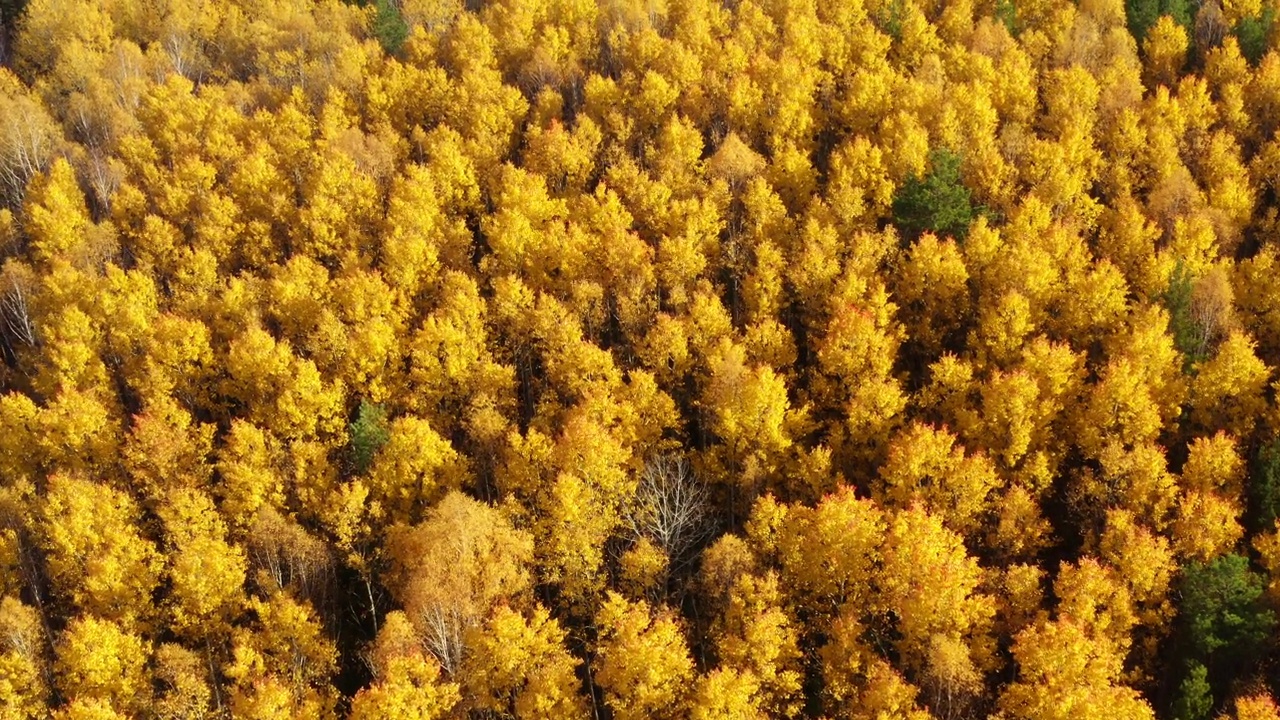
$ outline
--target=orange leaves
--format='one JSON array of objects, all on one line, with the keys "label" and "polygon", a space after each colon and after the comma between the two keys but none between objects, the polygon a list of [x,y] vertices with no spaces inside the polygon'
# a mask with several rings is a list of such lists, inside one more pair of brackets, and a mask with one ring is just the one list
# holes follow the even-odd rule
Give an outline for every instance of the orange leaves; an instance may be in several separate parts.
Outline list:
[{"label": "orange leaves", "polygon": [[533,551],[532,538],[525,532],[515,529],[499,511],[454,491],[441,500],[423,523],[413,528],[403,528],[392,534],[390,551],[394,564],[393,589],[428,649],[451,676],[458,671],[464,652],[464,632],[479,622],[496,603],[516,599],[526,591],[531,581],[527,566]]},{"label": "orange leaves", "polygon": [[1270,695],[1264,692],[1264,693],[1238,697],[1235,702],[1235,720],[1273,720],[1280,717],[1280,709]]}]

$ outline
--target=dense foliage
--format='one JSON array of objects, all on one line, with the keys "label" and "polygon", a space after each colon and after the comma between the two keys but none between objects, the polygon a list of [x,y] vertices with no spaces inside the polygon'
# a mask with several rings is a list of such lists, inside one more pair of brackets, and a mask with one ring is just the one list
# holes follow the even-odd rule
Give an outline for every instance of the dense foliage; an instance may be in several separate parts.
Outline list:
[{"label": "dense foliage", "polygon": [[1280,62],[1273,0],[373,0],[0,0],[0,646],[0,718],[682,718],[1279,720],[1280,514]]}]

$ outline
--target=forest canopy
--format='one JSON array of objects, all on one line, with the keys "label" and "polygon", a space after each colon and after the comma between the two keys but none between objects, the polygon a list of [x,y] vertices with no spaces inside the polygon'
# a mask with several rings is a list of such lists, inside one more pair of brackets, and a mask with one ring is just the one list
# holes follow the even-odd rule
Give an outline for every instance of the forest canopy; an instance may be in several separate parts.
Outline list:
[{"label": "forest canopy", "polygon": [[1280,720],[1280,62],[1275,0],[0,0],[0,717],[22,720],[357,718],[996,720]]}]

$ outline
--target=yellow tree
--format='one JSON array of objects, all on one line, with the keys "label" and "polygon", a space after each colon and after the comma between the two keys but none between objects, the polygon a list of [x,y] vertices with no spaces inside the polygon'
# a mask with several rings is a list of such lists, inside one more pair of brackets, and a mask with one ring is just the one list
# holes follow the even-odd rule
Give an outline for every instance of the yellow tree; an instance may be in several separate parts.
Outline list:
[{"label": "yellow tree", "polygon": [[52,164],[47,174],[39,176],[26,193],[25,218],[26,231],[30,237],[32,258],[42,267],[47,269],[56,263],[62,263],[96,274],[115,252],[114,239],[108,227],[95,225],[90,217],[84,196],[77,183],[74,170],[68,162],[60,159]]},{"label": "yellow tree", "polygon": [[198,718],[212,712],[214,692],[210,684],[210,673],[204,658],[199,654],[175,643],[164,643],[157,647],[154,656],[154,675],[158,692],[152,707],[157,716],[169,718]]},{"label": "yellow tree", "polygon": [[456,684],[441,681],[439,664],[422,647],[411,624],[402,612],[394,611],[387,616],[369,651],[369,661],[374,673],[374,681],[355,695],[352,702],[351,717],[358,720],[375,720],[379,718],[403,718],[407,720],[434,720],[447,716],[460,700],[459,690]]},{"label": "yellow tree", "polygon": [[586,237],[569,231],[568,207],[565,201],[549,197],[543,177],[509,165],[504,165],[495,194],[495,211],[487,217],[484,230],[494,253],[484,258],[482,270],[490,275],[517,274],[535,290],[563,293],[567,284],[581,277],[584,270]]},{"label": "yellow tree", "polygon": [[911,344],[920,347],[926,357],[933,357],[941,353],[943,347],[957,335],[971,311],[972,303],[968,287],[969,275],[963,255],[953,239],[938,240],[932,233],[927,233],[914,243],[901,261],[900,270],[892,275],[894,296],[900,307],[900,316]]},{"label": "yellow tree", "polygon": [[278,467],[280,451],[275,437],[250,423],[236,418],[222,438],[223,445],[217,452],[218,460],[220,512],[228,519],[233,529],[241,531],[248,527],[263,506],[277,508],[284,505],[284,479]]},{"label": "yellow tree", "polygon": [[89,615],[75,618],[56,641],[55,677],[57,686],[63,696],[72,700],[105,702],[119,713],[144,712],[151,702],[151,681],[147,668],[150,651],[149,644],[137,635],[129,632],[116,623]]},{"label": "yellow tree", "polygon": [[215,366],[210,328],[200,320],[172,313],[162,313],[154,321],[141,361],[142,369],[137,375],[129,378],[130,385],[144,398],[144,405],[151,401],[161,405],[166,393],[182,401],[190,407],[211,408],[215,405],[212,395]]},{"label": "yellow tree", "polygon": [[115,399],[100,389],[82,391],[65,388],[47,401],[38,416],[37,431],[34,437],[37,455],[47,463],[47,467],[73,473],[100,474],[107,478],[113,477],[115,469],[107,459],[118,454],[119,438],[123,436],[122,419],[113,409]]},{"label": "yellow tree", "polygon": [[[609,358],[591,343],[574,343],[575,354],[556,363],[554,373],[569,375],[572,368],[593,368],[585,386],[571,391],[582,399],[564,412],[558,422],[560,434],[553,446],[542,446],[547,453],[539,471],[544,484],[521,487],[521,492],[530,495],[540,517],[533,523],[537,543],[536,552],[544,580],[559,583],[569,604],[591,613],[606,581],[604,546],[621,522],[623,509],[635,495],[640,467],[639,447],[657,447],[652,431],[675,413],[663,396],[637,397],[644,384],[635,381],[628,387],[621,384]],[[641,418],[658,421],[648,429],[639,424]],[[527,442],[524,447],[538,453],[537,445]],[[644,376],[637,372],[633,380],[642,380]],[[529,439],[537,439],[541,434],[530,433]]]},{"label": "yellow tree", "polygon": [[378,503],[388,523],[408,523],[420,518],[422,514],[447,492],[461,488],[469,477],[465,461],[444,438],[440,436],[427,420],[414,416],[402,416],[391,422],[388,428],[388,440],[377,452],[369,469],[367,479],[371,501]]},{"label": "yellow tree", "polygon": [[154,544],[140,532],[138,508],[130,497],[99,483],[64,475],[54,475],[49,480],[39,512],[38,537],[41,548],[46,554],[46,566],[54,592],[73,607],[102,619],[119,623],[127,633],[153,616],[152,594],[160,579],[161,557]]},{"label": "yellow tree", "polygon": [[884,717],[901,720],[928,720],[934,716],[916,703],[920,690],[904,678],[902,674],[889,663],[865,648],[841,647],[842,643],[832,643],[823,649],[824,675],[827,679],[830,696],[827,706],[835,717],[853,720],[879,720]]},{"label": "yellow tree", "polygon": [[1104,566],[1094,558],[1086,556],[1075,562],[1061,564],[1053,586],[1058,602],[1056,610],[1059,617],[1068,617],[1082,625],[1093,637],[1110,642],[1117,649],[1127,648],[1130,643],[1130,632],[1137,620],[1131,596],[1125,584],[1111,569]]},{"label": "yellow tree", "polygon": [[50,695],[48,660],[46,650],[48,641],[38,611],[7,594],[0,602],[0,630],[3,634],[3,642],[0,646],[0,708],[2,713],[17,720],[26,720],[44,716],[48,710]]},{"label": "yellow tree", "polygon": [[250,421],[270,430],[283,440],[310,439],[338,432],[344,426],[342,409],[344,390],[342,382],[323,378],[312,359],[297,357],[288,341],[278,341],[261,326],[253,325],[241,332],[230,344],[225,361],[227,371],[224,392],[245,406]]},{"label": "yellow tree", "polygon": [[451,128],[439,127],[426,137],[426,150],[430,159],[427,165],[409,165],[393,183],[389,197],[381,259],[385,278],[405,302],[415,302],[423,290],[436,287],[441,272],[448,269],[457,270],[465,268],[471,238],[462,216],[467,211],[473,209],[479,198],[475,169],[470,159],[457,151],[461,138]]},{"label": "yellow tree", "polygon": [[792,441],[788,432],[789,404],[785,382],[769,367],[750,368],[746,364],[742,347],[725,340],[710,358],[710,376],[701,399],[701,406],[710,418],[710,429],[722,442],[711,454],[714,477],[732,487],[741,488],[748,499],[777,472]]},{"label": "yellow tree", "polygon": [[1092,635],[1082,623],[1064,615],[1055,621],[1042,620],[1019,633],[1013,645],[1013,653],[1018,665],[1018,678],[1006,688],[999,698],[999,706],[1009,717],[1021,720],[1066,720],[1079,717],[1110,717],[1120,719],[1150,720],[1156,716],[1140,694],[1118,682],[1124,657],[1109,639]]},{"label": "yellow tree", "polygon": [[1101,371],[1099,381],[1089,389],[1089,395],[1078,412],[1079,442],[1081,449],[1091,457],[1098,457],[1110,442],[1132,447],[1155,440],[1163,425],[1161,409],[1151,388],[1129,358],[1119,357],[1111,360]]},{"label": "yellow tree", "polygon": [[23,84],[12,72],[7,70],[0,77],[0,118],[4,118],[0,126],[0,177],[3,198],[7,204],[16,205],[21,201],[32,178],[49,168],[58,146],[62,142],[61,132],[48,110]]},{"label": "yellow tree", "polygon": [[496,608],[486,622],[469,630],[466,642],[470,650],[463,664],[461,674],[468,697],[473,698],[478,709],[520,719],[581,716],[586,713],[586,705],[579,691],[579,681],[575,673],[580,662],[564,647],[566,632],[545,608],[537,606],[526,616],[504,605]]},{"label": "yellow tree", "polygon": [[767,717],[755,700],[759,690],[758,683],[749,671],[740,671],[730,668],[718,668],[699,678],[690,701],[689,717],[698,720],[751,720]]},{"label": "yellow tree", "polygon": [[1174,549],[1180,557],[1205,562],[1230,552],[1244,535],[1244,529],[1241,524],[1242,508],[1238,499],[1211,491],[1205,492],[1189,488],[1178,498],[1177,511],[1170,529]]},{"label": "yellow tree", "polygon": [[1168,15],[1162,15],[1148,31],[1143,44],[1148,82],[1153,85],[1175,86],[1181,72],[1187,61],[1188,39],[1186,29]]},{"label": "yellow tree", "polygon": [[144,406],[143,412],[133,417],[132,427],[122,449],[123,460],[130,479],[148,501],[158,500],[168,490],[180,488],[207,488],[212,477],[213,467],[209,460],[212,453],[212,441],[215,429],[212,424],[196,422],[188,411],[171,397],[162,396]]},{"label": "yellow tree", "polygon": [[1218,432],[1211,436],[1194,438],[1188,445],[1188,457],[1181,474],[1184,488],[1202,493],[1217,492],[1232,498],[1241,497],[1245,475],[1245,464],[1238,451],[1238,445],[1235,438],[1223,432]]},{"label": "yellow tree", "polygon": [[1275,289],[1266,282],[1266,278],[1273,272],[1280,257],[1274,249],[1264,248],[1254,256],[1237,263],[1234,268],[1233,281],[1236,310],[1242,325],[1258,340],[1261,354],[1265,357],[1272,357],[1276,348],[1280,348],[1280,326],[1276,309],[1280,298]]},{"label": "yellow tree", "polygon": [[982,574],[975,558],[969,557],[960,536],[944,527],[940,518],[933,516],[917,505],[898,512],[890,521],[882,548],[883,565],[879,578],[882,602],[898,619],[902,636],[899,651],[907,667],[922,670],[930,656],[931,645],[937,635],[966,643],[977,667],[989,663],[990,640],[986,637],[995,608],[991,598],[976,592]]},{"label": "yellow tree", "polygon": [[606,583],[604,543],[620,520],[611,497],[604,494],[597,485],[579,476],[560,472],[537,498],[537,514],[535,554],[538,560],[542,577],[561,586],[569,605],[577,609],[594,605]]},{"label": "yellow tree", "polygon": [[486,399],[500,412],[508,411],[514,397],[515,375],[514,368],[500,363],[494,353],[486,318],[490,309],[475,280],[460,272],[446,272],[441,280],[441,303],[425,319],[406,345],[408,361],[407,399],[392,398],[394,402],[403,402],[419,415],[428,419],[432,427],[447,437],[455,430],[459,418],[471,402]]},{"label": "yellow tree", "polygon": [[994,466],[983,454],[967,454],[950,432],[914,422],[891,441],[886,462],[880,469],[875,493],[882,503],[904,510],[919,501],[932,514],[942,519],[951,530],[962,533],[974,532],[986,509],[988,496],[998,483]]},{"label": "yellow tree", "polygon": [[424,522],[412,528],[399,528],[389,540],[388,551],[393,564],[391,588],[428,648],[451,678],[456,676],[466,655],[467,630],[481,623],[489,611],[499,602],[519,599],[532,581],[527,566],[533,555],[533,540],[527,532],[515,529],[505,515],[498,510],[454,490],[431,510]]},{"label": "yellow tree", "polygon": [[906,404],[906,397],[892,372],[903,337],[903,330],[894,319],[896,308],[880,281],[867,279],[851,267],[840,279],[823,304],[828,314],[820,336],[812,342],[817,358],[812,384],[816,407],[839,414],[844,420],[831,428],[832,436],[841,440],[832,447],[851,470],[881,459],[890,434]]},{"label": "yellow tree", "polygon": [[598,241],[588,245],[588,268],[607,296],[622,330],[632,344],[637,344],[654,322],[659,303],[654,248],[645,242],[635,230],[635,221],[616,192],[601,183],[593,195],[580,197],[573,209],[574,216],[582,218],[583,230],[597,237]]},{"label": "yellow tree", "polygon": [[170,629],[186,637],[207,639],[225,634],[245,605],[244,587],[247,571],[247,561],[243,550],[228,543],[226,526],[208,496],[197,490],[180,489],[170,492],[159,514],[164,522],[169,547],[168,558]]},{"label": "yellow tree", "polygon": [[74,304],[69,304],[49,316],[43,324],[43,340],[46,344],[32,378],[34,389],[47,397],[77,392],[100,401],[115,400],[105,391],[109,382],[106,366],[102,359],[104,353],[102,333],[91,317]]},{"label": "yellow tree", "polygon": [[320,114],[320,137],[304,166],[306,171],[299,188],[303,200],[290,239],[292,247],[315,260],[331,266],[341,262],[351,264],[368,259],[381,209],[377,181],[369,164],[342,146],[346,137],[363,144],[363,138],[354,135],[351,118],[344,107],[346,99],[340,91],[330,88]]},{"label": "yellow tree", "polygon": [[273,593],[288,592],[299,598],[324,600],[332,580],[333,559],[330,547],[291,518],[283,515],[271,508],[263,508],[254,519],[246,534],[246,549],[253,564],[255,584],[264,592]]},{"label": "yellow tree", "polygon": [[1028,559],[1052,543],[1051,527],[1044,515],[1040,500],[1024,486],[1017,484],[1011,486],[993,503],[998,514],[988,533],[988,546],[1011,558]]},{"label": "yellow tree", "polygon": [[1107,512],[1105,529],[1099,541],[1098,554],[1108,567],[1109,573],[1125,587],[1132,603],[1136,626],[1132,632],[1133,643],[1132,662],[1140,673],[1156,673],[1161,660],[1160,647],[1171,628],[1170,620],[1175,612],[1170,591],[1176,564],[1176,557],[1168,539],[1151,531],[1137,522],[1132,513],[1121,509]]},{"label": "yellow tree", "polygon": [[957,413],[961,428],[980,447],[985,447],[1002,469],[1039,495],[1047,491],[1057,469],[1069,448],[1060,431],[1069,421],[1068,409],[1076,404],[1084,379],[1084,357],[1063,343],[1052,343],[1039,336],[1023,349],[1020,367],[1010,372],[994,371],[980,388],[981,412],[977,422],[971,424],[963,411]]},{"label": "yellow tree", "polygon": [[52,717],[58,720],[123,720],[129,716],[115,710],[110,702],[98,699],[76,699],[55,711]]},{"label": "yellow tree", "polygon": [[308,603],[296,601],[285,592],[275,592],[266,600],[253,599],[249,605],[257,619],[253,624],[235,629],[232,639],[232,658],[223,670],[232,683],[231,704],[234,715],[244,717],[265,707],[287,708],[316,717],[331,717],[336,696],[331,680],[337,668],[337,651]]},{"label": "yellow tree", "polygon": [[739,678],[735,685],[748,682],[752,689],[748,696],[752,708],[773,717],[793,717],[799,712],[801,684],[799,637],[798,625],[784,608],[784,599],[776,573],[770,571],[759,577],[746,571],[740,573],[729,589],[725,607],[714,620],[712,633],[722,673],[728,673],[718,677],[717,682],[727,682],[732,678]]},{"label": "yellow tree", "polygon": [[450,126],[462,136],[464,151],[472,159],[481,175],[495,171],[501,160],[509,155],[518,137],[517,131],[530,105],[517,88],[504,84],[497,64],[495,38],[489,29],[475,15],[464,13],[459,16],[442,45],[441,61],[453,74],[451,88],[455,101],[445,106],[445,117]]},{"label": "yellow tree", "polygon": [[1124,583],[1139,611],[1138,622],[1158,626],[1167,620],[1171,609],[1166,601],[1174,572],[1175,563],[1168,538],[1154,534],[1140,524],[1133,513],[1118,509],[1107,512],[1105,529],[1099,541],[1100,556],[1114,569],[1115,576]]},{"label": "yellow tree", "polygon": [[1238,437],[1247,437],[1255,426],[1265,406],[1264,394],[1272,371],[1256,354],[1254,341],[1240,331],[1232,331],[1223,341],[1214,357],[1200,365],[1190,390],[1191,421],[1198,428],[1208,431],[1224,430]]},{"label": "yellow tree", "polygon": [[857,136],[842,144],[832,155],[831,177],[827,187],[826,199],[838,216],[846,223],[845,230],[866,229],[877,219],[886,215],[892,202],[896,185],[889,172],[883,151],[863,136]]},{"label": "yellow tree", "polygon": [[[872,582],[880,559],[880,545],[886,529],[884,514],[871,500],[857,498],[853,490],[845,486],[823,499],[815,508],[799,506],[788,508],[778,507],[769,496],[758,502],[751,521],[758,537],[769,525],[777,536],[772,540],[782,569],[783,586],[793,595],[795,605],[823,618],[831,618],[847,603],[858,611],[870,610]],[[771,508],[777,508],[781,517],[770,521]],[[764,538],[758,538],[757,545],[765,545]]]},{"label": "yellow tree", "polygon": [[334,367],[325,369],[323,374],[348,387],[359,388],[362,394],[377,402],[385,402],[390,395],[403,391],[399,364],[402,356],[401,340],[405,335],[405,311],[396,306],[394,291],[374,272],[351,269],[337,276],[332,283],[332,309],[343,335],[341,342],[333,345],[342,347],[342,353],[333,359],[337,361]]},{"label": "yellow tree", "polygon": [[684,716],[693,672],[693,665],[681,628],[672,612],[664,609],[655,614],[645,602],[632,603],[611,592],[595,618],[600,634],[595,680],[604,690],[606,700],[618,720],[646,718],[675,718]]},{"label": "yellow tree", "polygon": [[1167,461],[1163,448],[1154,442],[1148,441],[1129,449],[1116,440],[1103,447],[1099,455],[1100,473],[1088,468],[1079,471],[1073,479],[1071,489],[1072,499],[1086,513],[1100,514],[1104,508],[1100,506],[1089,507],[1090,503],[1121,507],[1147,519],[1156,528],[1163,530],[1177,501],[1176,477],[1168,472]]}]

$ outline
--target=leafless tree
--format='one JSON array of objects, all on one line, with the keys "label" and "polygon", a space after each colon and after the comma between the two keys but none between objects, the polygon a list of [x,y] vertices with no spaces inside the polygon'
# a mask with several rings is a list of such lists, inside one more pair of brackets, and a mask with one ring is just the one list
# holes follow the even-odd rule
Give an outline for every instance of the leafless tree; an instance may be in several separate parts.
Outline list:
[{"label": "leafless tree", "polygon": [[1229,280],[1223,270],[1219,269],[1210,272],[1198,279],[1193,286],[1190,305],[1190,313],[1195,345],[1195,354],[1200,357],[1210,357],[1220,341],[1229,331],[1232,324],[1233,293]]},{"label": "leafless tree", "polygon": [[37,102],[26,96],[8,97],[0,95],[0,193],[10,204],[17,205],[23,196],[28,182],[33,176],[47,168],[54,158],[57,139],[55,124],[43,107]]},{"label": "leafless tree", "polygon": [[269,507],[264,507],[257,515],[249,533],[249,556],[258,574],[259,582],[272,590],[290,588],[297,597],[306,598],[317,608],[324,607],[333,578],[334,560],[326,544],[309,533],[298,524]]},{"label": "leafless tree", "polygon": [[0,10],[0,65],[7,66],[9,57],[8,49],[9,43],[9,29],[12,23],[9,19],[5,17],[3,10]]},{"label": "leafless tree", "polygon": [[456,607],[451,608],[438,605],[434,605],[422,610],[419,614],[418,620],[423,636],[423,643],[450,677],[455,677],[460,668],[465,648],[463,635],[467,628],[474,623],[463,616]]},{"label": "leafless tree", "polygon": [[110,215],[112,198],[119,186],[121,177],[120,169],[115,162],[96,149],[91,149],[84,164],[83,173],[92,191],[95,204],[99,217],[104,217]]},{"label": "leafless tree", "polygon": [[1201,4],[1195,18],[1194,29],[1196,47],[1204,51],[1218,47],[1224,40],[1229,29],[1220,3],[1215,0]]},{"label": "leafless tree", "polygon": [[939,720],[963,720],[979,716],[976,712],[976,701],[982,688],[982,678],[970,659],[967,645],[959,639],[939,634],[931,639],[921,680],[921,686],[930,709]]},{"label": "leafless tree", "polygon": [[30,347],[37,344],[37,336],[30,303],[35,280],[29,268],[14,262],[6,263],[0,274],[0,317],[3,321],[0,331],[14,348],[20,344]]},{"label": "leafless tree", "polygon": [[646,463],[634,500],[624,511],[624,520],[636,539],[647,537],[667,554],[672,568],[688,561],[688,552],[712,534],[714,529],[705,485],[696,478],[684,457],[662,454]]},{"label": "leafless tree", "polygon": [[547,87],[559,90],[563,83],[563,76],[554,59],[545,51],[539,48],[535,50],[532,56],[519,71],[518,83],[523,91],[530,96],[535,96],[540,89]]}]

